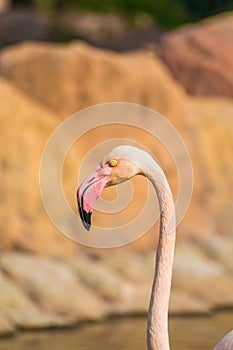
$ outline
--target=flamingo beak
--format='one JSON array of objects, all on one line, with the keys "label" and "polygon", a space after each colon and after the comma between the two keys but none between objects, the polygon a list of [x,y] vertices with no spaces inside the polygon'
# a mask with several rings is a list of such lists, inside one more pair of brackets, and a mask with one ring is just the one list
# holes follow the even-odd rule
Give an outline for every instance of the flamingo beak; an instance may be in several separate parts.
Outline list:
[{"label": "flamingo beak", "polygon": [[102,174],[101,170],[102,170],[100,166],[98,166],[81,184],[78,189],[77,193],[77,197],[79,214],[85,229],[89,231],[91,227],[91,217],[94,207],[95,202],[100,196],[102,191],[109,181],[110,176]]}]

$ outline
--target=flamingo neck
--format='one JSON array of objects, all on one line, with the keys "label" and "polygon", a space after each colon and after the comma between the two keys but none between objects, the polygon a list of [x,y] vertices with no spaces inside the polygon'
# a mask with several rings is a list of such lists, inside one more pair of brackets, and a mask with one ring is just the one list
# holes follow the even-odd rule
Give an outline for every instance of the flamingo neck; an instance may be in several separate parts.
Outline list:
[{"label": "flamingo neck", "polygon": [[175,209],[171,190],[164,174],[162,170],[155,161],[150,161],[149,165],[145,166],[144,173],[147,178],[151,181],[156,191],[158,197],[161,215],[160,218],[160,226],[159,239],[156,257],[155,271],[150,302],[148,314],[147,341],[148,350],[169,350],[168,317],[168,312],[171,284],[173,260],[174,256],[175,240]]}]

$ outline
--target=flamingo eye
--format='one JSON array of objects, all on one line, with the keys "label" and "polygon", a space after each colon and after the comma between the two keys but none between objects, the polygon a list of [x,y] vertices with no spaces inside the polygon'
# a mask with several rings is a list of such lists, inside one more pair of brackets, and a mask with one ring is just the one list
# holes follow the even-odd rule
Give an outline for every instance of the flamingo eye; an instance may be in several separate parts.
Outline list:
[{"label": "flamingo eye", "polygon": [[111,167],[115,167],[117,164],[117,160],[112,160],[108,162],[109,166]]}]

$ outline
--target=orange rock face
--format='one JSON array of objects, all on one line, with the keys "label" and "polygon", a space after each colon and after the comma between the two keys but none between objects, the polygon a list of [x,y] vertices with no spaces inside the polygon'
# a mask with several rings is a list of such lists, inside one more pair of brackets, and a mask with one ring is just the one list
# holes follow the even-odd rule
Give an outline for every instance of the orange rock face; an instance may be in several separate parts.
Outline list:
[{"label": "orange rock face", "polygon": [[159,48],[160,55],[170,69],[173,75],[185,88],[188,92],[197,95],[219,95],[229,97],[233,97],[233,65],[232,61],[233,51],[232,41],[233,33],[233,16],[231,12],[228,14],[221,15],[202,21],[195,25],[186,26],[163,36]]},{"label": "orange rock face", "polygon": [[42,253],[46,253],[46,246],[53,247],[51,251],[50,247],[47,252],[58,254],[62,252],[74,250],[74,247],[70,241],[62,236],[57,235],[57,231],[51,223],[46,215],[41,201],[39,187],[39,170],[40,160],[44,146],[53,129],[56,127],[56,123],[50,113],[45,109],[41,107],[37,103],[33,102],[4,80],[0,80],[0,126],[1,140],[0,144],[1,170],[0,180],[1,184],[1,194],[0,205],[1,209],[0,218],[1,224],[0,235],[1,245],[2,249],[16,249],[30,251],[36,251]]},{"label": "orange rock face", "polygon": [[[126,101],[145,105],[158,111],[174,124],[187,143],[192,159],[195,179],[193,196],[190,208],[179,229],[180,237],[201,237],[212,232],[228,233],[232,231],[231,225],[232,209],[232,163],[230,159],[233,150],[231,117],[233,110],[232,100],[205,98],[190,98],[169,74],[161,61],[152,54],[143,51],[124,54],[118,54],[100,50],[80,43],[65,45],[26,43],[2,50],[0,57],[1,70],[0,91],[0,111],[1,135],[0,150],[1,162],[0,233],[1,249],[17,249],[52,255],[74,255],[79,247],[59,233],[49,220],[41,202],[38,183],[40,158],[44,147],[50,135],[60,121],[79,109],[98,103],[114,101]],[[152,137],[134,128],[123,129],[119,126],[111,130],[106,127],[83,136],[68,154],[64,164],[64,190],[71,207],[76,211],[75,194],[77,186],[77,173],[84,157],[90,149],[107,138],[121,137],[125,138],[129,136],[138,142],[142,141],[154,153],[164,169],[175,195],[177,191],[177,175],[174,163],[170,155]],[[139,212],[146,199],[144,178],[138,178],[133,181],[138,201],[133,201],[120,216],[106,217],[96,212],[93,220],[100,225],[104,219],[106,226],[125,224],[126,220]],[[156,243],[153,233],[138,240],[130,247],[141,250],[149,249]],[[110,189],[103,194],[105,199],[113,200],[116,196],[115,189]],[[90,170],[96,165],[96,159],[91,159]]]},{"label": "orange rock face", "polygon": [[183,90],[173,80],[164,65],[152,53],[139,51],[134,53],[119,54],[97,49],[85,44],[76,42],[68,45],[26,43],[2,50],[0,57],[1,75],[16,86],[30,97],[51,110],[57,116],[65,118],[83,108],[100,103],[119,101],[132,102],[148,106],[167,116],[170,120],[177,121],[183,114]]}]

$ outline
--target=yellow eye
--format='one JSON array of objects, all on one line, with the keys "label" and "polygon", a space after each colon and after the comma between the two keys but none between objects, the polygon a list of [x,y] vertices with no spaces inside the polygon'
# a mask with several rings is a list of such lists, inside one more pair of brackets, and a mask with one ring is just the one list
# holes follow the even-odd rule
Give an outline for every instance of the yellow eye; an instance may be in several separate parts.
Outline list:
[{"label": "yellow eye", "polygon": [[115,167],[117,164],[117,160],[112,160],[110,161],[109,162],[109,166],[111,167]]}]

